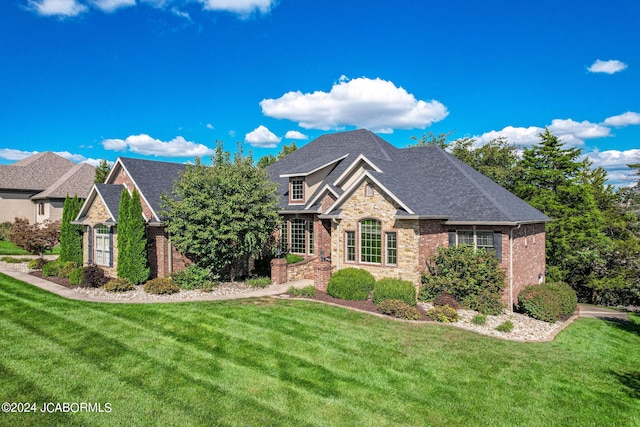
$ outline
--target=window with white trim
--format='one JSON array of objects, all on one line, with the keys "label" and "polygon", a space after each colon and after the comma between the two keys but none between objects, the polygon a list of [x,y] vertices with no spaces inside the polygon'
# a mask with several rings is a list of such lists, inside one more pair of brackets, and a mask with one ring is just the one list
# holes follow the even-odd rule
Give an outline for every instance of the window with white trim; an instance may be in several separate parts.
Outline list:
[{"label": "window with white trim", "polygon": [[389,265],[397,265],[397,232],[386,232],[386,263]]},{"label": "window with white trim", "polygon": [[346,237],[345,235],[346,241],[346,261],[351,262],[356,262],[356,248],[355,231],[346,231]]},{"label": "window with white trim", "polygon": [[296,179],[291,179],[290,184],[290,196],[291,194],[290,201],[304,201],[304,180],[299,178],[294,178]]},{"label": "window with white trim", "polygon": [[283,221],[280,232],[280,247],[282,251],[292,253],[304,255],[307,254],[311,255],[314,254],[314,225],[312,221],[302,218],[293,218]]},{"label": "window with white trim", "polygon": [[94,229],[94,243],[95,263],[98,265],[109,266],[111,247],[110,249],[110,244],[109,227],[105,225],[97,225]]},{"label": "window with white trim", "polygon": [[290,232],[291,236],[290,249],[291,253],[302,254],[306,254],[306,220],[298,218],[290,219]]},{"label": "window with white trim", "polygon": [[369,219],[360,221],[360,261],[366,263],[373,263],[380,264],[382,261],[382,246],[381,225],[380,221]]},{"label": "window with white trim", "polygon": [[494,240],[493,231],[462,230],[457,230],[457,244],[459,245],[466,244],[474,247],[475,248],[483,248],[486,250],[494,250]]}]

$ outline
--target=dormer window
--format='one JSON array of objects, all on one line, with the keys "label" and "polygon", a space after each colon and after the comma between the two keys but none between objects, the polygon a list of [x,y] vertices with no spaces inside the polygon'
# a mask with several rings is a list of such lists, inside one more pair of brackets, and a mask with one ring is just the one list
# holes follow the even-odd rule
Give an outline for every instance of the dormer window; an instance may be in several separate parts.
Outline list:
[{"label": "dormer window", "polygon": [[292,178],[290,181],[290,202],[304,202],[304,179],[300,178]]}]

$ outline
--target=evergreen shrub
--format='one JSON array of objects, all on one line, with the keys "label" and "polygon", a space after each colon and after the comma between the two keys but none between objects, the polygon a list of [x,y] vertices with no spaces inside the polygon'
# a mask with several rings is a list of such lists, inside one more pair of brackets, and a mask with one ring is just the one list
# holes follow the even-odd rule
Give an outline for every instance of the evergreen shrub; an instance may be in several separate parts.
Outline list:
[{"label": "evergreen shrub", "polygon": [[9,221],[5,221],[5,222],[0,223],[0,240],[5,241],[9,241],[10,239],[11,232],[13,225],[13,223]]},{"label": "evergreen shrub", "polygon": [[84,275],[84,269],[81,267],[73,269],[70,274],[68,279],[71,284],[74,285],[79,286],[82,284]]},{"label": "evergreen shrub", "polygon": [[448,305],[435,307],[427,311],[426,314],[429,318],[435,321],[447,323],[453,323],[459,321],[459,315],[457,311],[453,308]]},{"label": "evergreen shrub", "polygon": [[403,301],[395,299],[388,299],[380,302],[377,306],[379,311],[383,314],[391,315],[397,318],[408,320],[418,320],[422,317],[416,308],[407,304]]},{"label": "evergreen shrub", "polygon": [[286,254],[285,258],[287,262],[287,264],[294,264],[300,262],[301,262],[305,259],[302,256],[294,254]]},{"label": "evergreen shrub", "polygon": [[201,267],[195,264],[192,264],[186,268],[175,272],[172,275],[172,279],[179,288],[187,290],[197,289],[201,289],[204,287],[209,286],[208,282],[214,282],[218,277],[214,277],[209,269]]},{"label": "evergreen shrub", "polygon": [[383,301],[391,299],[400,300],[411,306],[416,306],[416,290],[411,282],[392,278],[383,278],[375,283],[373,290],[373,300],[374,304],[378,304]]},{"label": "evergreen shrub", "polygon": [[327,293],[333,297],[348,300],[364,300],[368,298],[369,294],[373,289],[375,284],[375,280],[371,273],[365,270],[354,268],[347,268],[339,270],[330,277],[328,284]]},{"label": "evergreen shrub", "polygon": [[55,261],[51,261],[46,263],[42,266],[42,275],[46,277],[48,277],[57,276],[59,272],[60,264],[56,259]]},{"label": "evergreen shrub", "polygon": [[487,320],[487,319],[486,315],[477,315],[472,318],[472,323],[476,325],[485,325]]},{"label": "evergreen shrub", "polygon": [[560,315],[568,315],[572,314],[576,311],[577,305],[577,297],[576,293],[570,285],[564,282],[546,282],[545,284],[547,288],[557,293],[560,299]]},{"label": "evergreen shrub", "polygon": [[73,261],[58,261],[59,266],[57,276],[60,277],[64,278],[68,278],[70,274],[74,269],[78,267],[77,263]]},{"label": "evergreen shrub", "polygon": [[446,292],[441,292],[433,301],[433,305],[436,306],[443,306],[447,305],[457,310],[457,309],[461,308],[457,300],[453,296]]},{"label": "evergreen shrub", "polygon": [[543,284],[526,286],[520,293],[518,297],[518,304],[519,310],[533,318],[547,322],[553,322],[559,319],[561,312],[561,300],[558,294]]},{"label": "evergreen shrub", "polygon": [[180,289],[176,283],[170,278],[157,278],[147,281],[144,285],[144,291],[148,293],[155,294],[171,294],[179,292]]},{"label": "evergreen shrub", "polygon": [[135,289],[135,287],[132,282],[128,279],[124,278],[116,278],[108,281],[103,287],[104,290],[110,292],[124,292],[129,291]]}]

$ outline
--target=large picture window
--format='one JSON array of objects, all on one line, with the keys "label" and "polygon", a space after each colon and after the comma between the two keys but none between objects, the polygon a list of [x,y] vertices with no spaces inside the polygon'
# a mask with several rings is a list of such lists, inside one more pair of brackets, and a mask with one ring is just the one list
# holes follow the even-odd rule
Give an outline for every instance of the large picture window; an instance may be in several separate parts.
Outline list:
[{"label": "large picture window", "polygon": [[382,242],[381,235],[381,224],[378,220],[367,219],[360,222],[360,251],[361,249],[360,258],[361,262],[370,263],[375,263],[380,264],[381,262]]},{"label": "large picture window", "polygon": [[303,255],[307,254],[311,255],[314,254],[314,226],[312,221],[302,218],[292,218],[283,222],[281,230],[281,239],[280,243],[282,251]]},{"label": "large picture window", "polygon": [[111,250],[110,246],[109,227],[104,225],[99,225],[94,228],[95,235],[94,242],[95,259],[95,263],[99,265],[108,266],[110,261],[110,254]]}]

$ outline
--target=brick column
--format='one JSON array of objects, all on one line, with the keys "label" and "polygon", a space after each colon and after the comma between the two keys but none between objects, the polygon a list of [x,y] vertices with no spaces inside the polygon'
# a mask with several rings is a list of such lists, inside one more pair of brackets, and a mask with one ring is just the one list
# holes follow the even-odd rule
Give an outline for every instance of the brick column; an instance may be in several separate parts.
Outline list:
[{"label": "brick column", "polygon": [[287,282],[287,263],[286,259],[282,258],[276,258],[271,260],[271,280],[272,284],[281,284]]},{"label": "brick column", "polygon": [[332,267],[329,262],[317,262],[314,267],[314,284],[316,289],[326,292],[329,280],[331,275]]}]

